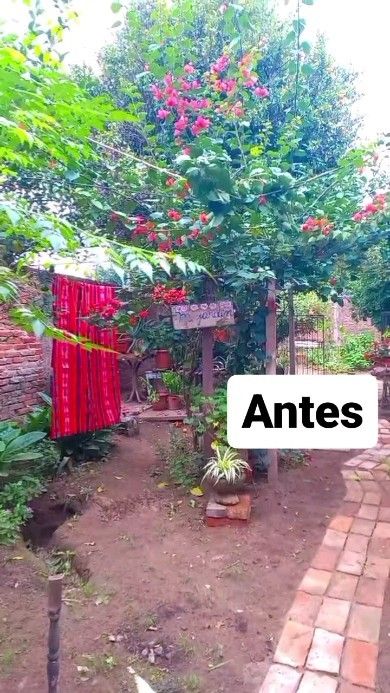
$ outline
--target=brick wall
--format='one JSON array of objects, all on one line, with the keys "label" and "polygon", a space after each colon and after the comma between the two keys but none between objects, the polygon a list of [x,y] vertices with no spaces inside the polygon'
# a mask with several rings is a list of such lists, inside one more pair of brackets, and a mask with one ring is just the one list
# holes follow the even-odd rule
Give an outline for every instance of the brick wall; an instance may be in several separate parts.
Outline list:
[{"label": "brick wall", "polygon": [[[6,307],[0,303],[0,420],[20,417],[40,401],[38,393],[47,390],[49,375],[47,354],[44,354],[42,343],[33,336],[13,325],[9,319]],[[24,295],[25,301],[29,300],[28,296]]]},{"label": "brick wall", "polygon": [[334,343],[340,343],[343,331],[356,334],[369,330],[377,334],[379,333],[372,324],[370,319],[365,320],[357,318],[356,311],[349,298],[344,298],[344,304],[342,307],[337,304],[333,304],[332,327],[332,335]]}]

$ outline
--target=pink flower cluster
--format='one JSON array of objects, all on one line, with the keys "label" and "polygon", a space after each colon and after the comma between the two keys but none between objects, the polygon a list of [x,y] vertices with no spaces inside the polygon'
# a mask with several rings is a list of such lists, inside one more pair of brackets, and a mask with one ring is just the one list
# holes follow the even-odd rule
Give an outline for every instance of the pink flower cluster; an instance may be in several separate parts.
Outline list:
[{"label": "pink flower cluster", "polygon": [[360,222],[373,215],[385,209],[387,204],[386,196],[383,194],[376,194],[371,203],[369,203],[361,210],[357,212],[353,215],[353,221]]},{"label": "pink flower cluster", "polygon": [[316,218],[309,216],[305,223],[301,227],[302,232],[311,232],[320,231],[324,236],[328,236],[335,225],[329,221],[326,217],[320,218]]},{"label": "pink flower cluster", "polygon": [[169,72],[164,78],[164,88],[154,84],[150,87],[152,93],[157,101],[163,102],[162,107],[157,110],[157,118],[162,121],[167,120],[172,115],[174,119],[174,131],[175,137],[181,137],[186,131],[188,127],[193,135],[197,136],[209,128],[211,124],[211,120],[202,114],[197,115],[194,121],[191,117],[198,112],[204,110],[210,107],[210,103],[208,99],[204,98],[193,98],[183,94],[200,88],[201,84],[198,79],[193,79],[196,70],[192,63],[189,63],[184,66],[184,71],[188,77],[186,78],[180,77],[176,83],[173,77]]}]

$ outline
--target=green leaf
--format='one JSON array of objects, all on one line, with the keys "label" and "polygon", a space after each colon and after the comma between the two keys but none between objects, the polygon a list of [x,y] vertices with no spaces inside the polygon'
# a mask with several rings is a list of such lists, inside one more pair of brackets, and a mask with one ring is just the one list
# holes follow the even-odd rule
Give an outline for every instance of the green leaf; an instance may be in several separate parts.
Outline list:
[{"label": "green leaf", "polygon": [[311,44],[307,41],[303,41],[300,47],[302,47],[301,48],[305,54],[309,54],[311,49]]},{"label": "green leaf", "polygon": [[118,1],[114,1],[116,2],[112,2],[111,7],[112,12],[114,13],[118,13],[122,8],[122,3]]},{"label": "green leaf", "polygon": [[302,0],[302,3],[306,5],[312,6],[314,4],[314,0]]},{"label": "green leaf", "polygon": [[46,433],[41,431],[34,431],[29,433],[23,434],[13,439],[7,446],[7,453],[22,450],[30,446],[46,437]]},{"label": "green leaf", "polygon": [[301,70],[302,74],[305,76],[309,76],[313,74],[314,70],[313,66],[307,63],[306,63],[302,65]]}]

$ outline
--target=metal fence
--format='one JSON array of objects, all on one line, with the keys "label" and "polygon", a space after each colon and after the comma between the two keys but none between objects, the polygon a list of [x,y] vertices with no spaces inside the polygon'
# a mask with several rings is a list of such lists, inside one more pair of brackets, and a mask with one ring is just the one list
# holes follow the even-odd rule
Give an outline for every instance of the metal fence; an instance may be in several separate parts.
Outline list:
[{"label": "metal fence", "polygon": [[[327,372],[327,351],[325,343],[325,316],[317,314],[306,316],[297,314],[295,317],[295,334],[296,370],[296,374],[323,374]],[[285,373],[289,373],[289,364],[290,360],[289,351],[289,341],[286,337],[278,345],[278,349],[277,358],[279,366],[283,368]]]}]

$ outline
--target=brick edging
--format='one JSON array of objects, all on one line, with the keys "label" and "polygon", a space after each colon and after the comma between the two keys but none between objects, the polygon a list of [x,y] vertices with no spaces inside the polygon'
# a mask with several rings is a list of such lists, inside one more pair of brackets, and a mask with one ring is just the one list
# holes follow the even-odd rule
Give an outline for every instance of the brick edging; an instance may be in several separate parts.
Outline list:
[{"label": "brick edging", "polygon": [[379,443],[343,464],[342,473],[346,487],[344,502],[339,514],[330,521],[321,544],[299,586],[293,603],[289,611],[274,655],[273,662],[258,693],[353,693],[375,691],[379,636],[384,596],[390,570],[390,421],[382,418],[379,423]]}]

